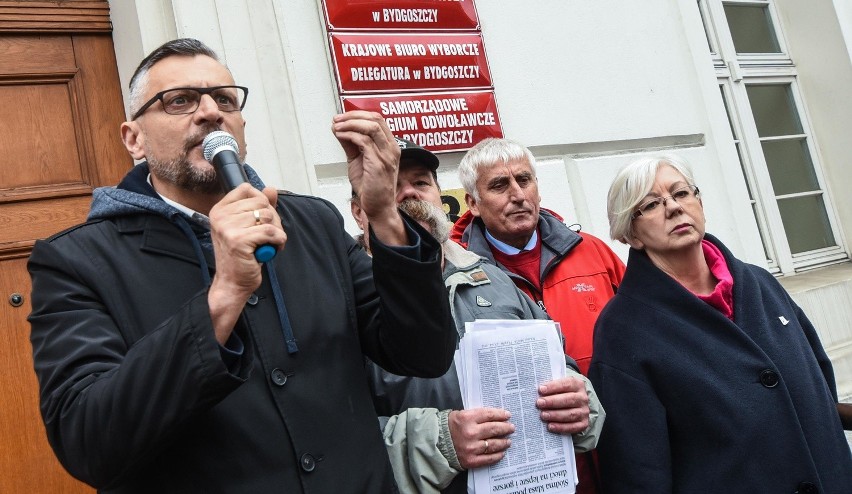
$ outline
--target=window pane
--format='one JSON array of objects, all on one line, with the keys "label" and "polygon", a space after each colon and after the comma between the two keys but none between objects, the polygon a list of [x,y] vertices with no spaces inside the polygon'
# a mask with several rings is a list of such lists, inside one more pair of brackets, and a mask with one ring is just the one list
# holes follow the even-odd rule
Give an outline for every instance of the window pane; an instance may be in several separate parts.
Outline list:
[{"label": "window pane", "polygon": [[775,195],[780,195],[811,191],[820,189],[814,170],[805,138],[793,138],[783,140],[765,141],[761,143]]},{"label": "window pane", "polygon": [[736,132],[733,125],[733,115],[731,114],[726,95],[724,89],[724,87],[720,85],[719,87],[728,120],[732,138],[735,140],[739,140],[739,137]]},{"label": "window pane", "polygon": [[735,141],[735,146],[739,160],[740,168],[742,175],[744,183],[746,184],[750,200],[753,201],[755,200],[754,194],[752,192],[752,185],[748,178],[746,170],[742,156],[742,152],[740,143]]},{"label": "window pane", "polygon": [[[775,261],[774,257],[770,253],[768,248],[768,244],[764,236],[762,225],[758,222],[759,227],[758,230],[766,259],[769,264]],[[752,203],[752,207],[753,215],[758,219],[757,207],[756,203]]]},{"label": "window pane", "polygon": [[704,27],[705,32],[705,36],[707,40],[708,47],[711,54],[715,55],[716,51],[714,50],[713,45],[710,39],[710,29],[707,27],[709,26],[705,19],[704,12],[702,9],[702,0],[697,0],[698,5],[698,9],[702,20],[702,24]]},{"label": "window pane", "polygon": [[760,138],[765,137],[802,134],[802,129],[789,84],[779,84],[775,85],[746,85],[750,104]]},{"label": "window pane", "polygon": [[817,249],[835,246],[836,242],[832,233],[821,194],[812,196],[783,199],[778,201],[779,210],[786,233],[791,252],[795,254]]},{"label": "window pane", "polygon": [[771,21],[768,6],[764,5],[734,5],[725,3],[724,9],[735,48],[738,54],[753,53],[781,53],[777,40]]}]

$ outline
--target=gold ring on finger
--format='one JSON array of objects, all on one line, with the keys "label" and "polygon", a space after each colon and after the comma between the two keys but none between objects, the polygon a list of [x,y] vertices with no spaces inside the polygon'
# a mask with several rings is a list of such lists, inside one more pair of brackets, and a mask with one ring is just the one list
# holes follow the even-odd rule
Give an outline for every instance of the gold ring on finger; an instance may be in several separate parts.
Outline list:
[{"label": "gold ring on finger", "polygon": [[255,219],[255,225],[261,225],[262,223],[260,213],[258,209],[252,211],[253,215]]},{"label": "gold ring on finger", "polygon": [[485,442],[485,446],[483,454],[488,454],[489,447],[489,443],[487,439],[485,439],[484,442]]}]

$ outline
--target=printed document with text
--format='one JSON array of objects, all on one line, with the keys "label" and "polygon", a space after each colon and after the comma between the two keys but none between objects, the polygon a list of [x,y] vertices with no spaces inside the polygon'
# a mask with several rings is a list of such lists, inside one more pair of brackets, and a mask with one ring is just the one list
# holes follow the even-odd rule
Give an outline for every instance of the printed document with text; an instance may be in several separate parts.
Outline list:
[{"label": "printed document with text", "polygon": [[548,431],[535,404],[538,397],[538,386],[547,381],[564,377],[565,360],[557,326],[553,321],[535,320],[478,320],[466,325],[466,332],[461,341],[456,364],[465,408],[490,407],[507,409],[516,430],[510,437],[512,444],[501,461],[491,466],[471,470],[468,479],[468,492],[475,493],[528,494],[532,493],[573,494],[577,483],[572,437],[552,433]]}]

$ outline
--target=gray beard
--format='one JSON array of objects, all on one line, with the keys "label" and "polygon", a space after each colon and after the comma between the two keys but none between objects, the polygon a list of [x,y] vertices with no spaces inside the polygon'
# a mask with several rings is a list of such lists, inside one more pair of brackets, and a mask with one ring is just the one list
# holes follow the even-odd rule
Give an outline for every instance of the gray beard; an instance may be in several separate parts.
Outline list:
[{"label": "gray beard", "polygon": [[450,223],[445,212],[440,208],[429,202],[415,199],[407,199],[398,205],[398,208],[416,221],[421,221],[427,223],[429,232],[437,239],[439,243],[444,243],[449,239]]},{"label": "gray beard", "polygon": [[[147,147],[144,149],[150,172],[159,179],[188,191],[209,195],[220,194],[224,191],[217,177],[215,168],[201,170],[194,168],[188,160],[188,155],[190,150],[196,142],[214,130],[219,130],[217,126],[212,128],[204,129],[190,136],[185,140],[182,152],[177,156],[168,160],[162,160],[153,155]],[[239,162],[244,163],[245,155],[245,150],[240,150]]]},{"label": "gray beard", "polygon": [[149,171],[162,181],[173,184],[185,190],[206,194],[218,194],[222,192],[222,187],[217,178],[215,170],[197,170],[187,160],[186,151],[182,155],[168,161],[161,161],[155,158],[148,158]]}]

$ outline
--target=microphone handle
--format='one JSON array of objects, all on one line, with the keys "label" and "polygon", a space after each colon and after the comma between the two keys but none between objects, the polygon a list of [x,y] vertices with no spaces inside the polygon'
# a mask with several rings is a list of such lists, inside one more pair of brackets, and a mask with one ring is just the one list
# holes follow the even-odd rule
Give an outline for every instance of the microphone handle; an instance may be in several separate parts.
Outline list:
[{"label": "microphone handle", "polygon": [[248,178],[241,164],[235,163],[223,163],[216,169],[221,182],[228,191],[232,190],[244,183],[248,182]]},{"label": "microphone handle", "polygon": [[[232,190],[241,184],[248,182],[248,178],[241,163],[229,162],[227,163],[218,163],[217,169],[217,173],[222,183],[228,190]],[[275,247],[270,244],[263,244],[256,248],[254,254],[256,260],[262,264],[274,258],[277,253]]]}]

